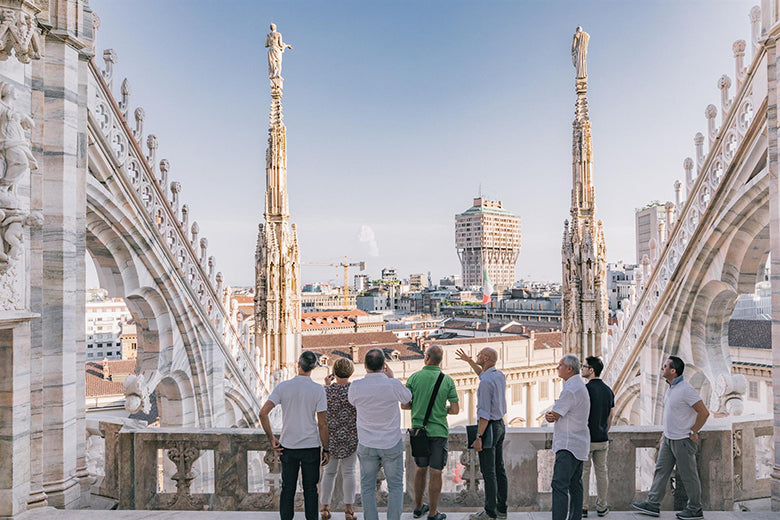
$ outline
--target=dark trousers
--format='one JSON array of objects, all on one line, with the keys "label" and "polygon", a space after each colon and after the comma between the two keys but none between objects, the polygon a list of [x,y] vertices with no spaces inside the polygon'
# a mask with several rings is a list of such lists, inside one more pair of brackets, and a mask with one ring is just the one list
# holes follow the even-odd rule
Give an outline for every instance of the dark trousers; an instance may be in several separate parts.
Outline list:
[{"label": "dark trousers", "polygon": [[294,516],[294,505],[299,469],[302,475],[302,481],[305,516],[306,520],[318,520],[318,496],[317,485],[320,475],[320,447],[314,448],[296,449],[284,448],[280,458],[281,462],[281,469],[282,485],[279,504],[281,520],[292,520]]},{"label": "dark trousers", "polygon": [[581,520],[582,516],[583,494],[582,474],[583,462],[575,458],[573,454],[567,450],[559,450],[555,455],[555,461],[552,482],[552,520]]},{"label": "dark trousers", "polygon": [[508,483],[505,470],[503,455],[503,444],[505,436],[505,426],[503,420],[489,421],[488,428],[492,428],[493,440],[493,446],[479,452],[480,467],[484,482],[485,500],[484,508],[490,517],[495,518],[498,512],[507,513],[507,505]]}]

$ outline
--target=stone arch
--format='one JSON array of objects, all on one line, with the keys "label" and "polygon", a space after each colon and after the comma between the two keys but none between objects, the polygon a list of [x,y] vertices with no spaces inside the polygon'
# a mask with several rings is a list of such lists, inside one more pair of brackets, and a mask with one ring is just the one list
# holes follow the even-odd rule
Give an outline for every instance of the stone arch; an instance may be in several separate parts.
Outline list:
[{"label": "stone arch", "polygon": [[634,382],[617,395],[615,399],[615,404],[613,416],[613,425],[618,425],[639,424],[637,420],[640,416],[640,412],[641,400],[639,399],[640,391],[640,383],[637,381]]},{"label": "stone arch", "polygon": [[257,412],[243,395],[231,384],[226,384],[225,392],[226,410],[233,410],[233,422],[229,421],[226,414],[226,426],[233,427],[253,427],[259,424],[259,417]]},{"label": "stone arch", "polygon": [[[204,340],[204,324],[190,314],[186,289],[176,284],[170,273],[170,267],[159,253],[159,249],[151,245],[137,216],[129,215],[121,202],[126,199],[123,192],[113,193],[93,176],[89,176],[87,183],[87,220],[90,254],[101,259],[100,269],[104,274],[104,278],[113,277],[113,286],[125,300],[134,318],[139,325],[139,364],[136,370],[145,374],[150,385],[178,369],[189,381],[190,395],[195,396],[195,409],[190,415],[204,422],[199,426],[211,426],[213,405],[210,401],[212,394],[208,386],[209,373],[202,349],[214,347]],[[116,188],[118,184],[108,184]]]},{"label": "stone arch", "polygon": [[[738,295],[734,286],[728,283],[718,280],[711,280],[698,292],[691,311],[691,319],[690,336],[692,355],[691,365],[701,372],[708,379],[700,384],[698,388],[703,388],[706,384],[717,393],[717,389],[712,385],[720,378],[729,378],[731,362],[728,343],[728,326]],[[711,391],[709,402],[717,407],[716,396]]]},{"label": "stone arch", "polygon": [[160,426],[174,426],[178,427],[197,426],[198,422],[194,394],[188,375],[182,372],[177,371],[160,379],[156,385],[154,391],[157,402],[158,412],[160,419]]}]

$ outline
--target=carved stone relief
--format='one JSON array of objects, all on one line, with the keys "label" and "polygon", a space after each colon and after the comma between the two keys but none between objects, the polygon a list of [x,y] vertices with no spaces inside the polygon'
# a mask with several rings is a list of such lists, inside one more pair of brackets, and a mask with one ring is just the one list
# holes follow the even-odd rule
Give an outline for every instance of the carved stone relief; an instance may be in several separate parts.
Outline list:
[{"label": "carved stone relief", "polygon": [[6,61],[13,53],[21,63],[28,63],[32,60],[38,60],[42,57],[41,38],[41,32],[34,13],[29,6],[22,3],[20,8],[11,7],[2,2],[0,6],[0,61]]}]

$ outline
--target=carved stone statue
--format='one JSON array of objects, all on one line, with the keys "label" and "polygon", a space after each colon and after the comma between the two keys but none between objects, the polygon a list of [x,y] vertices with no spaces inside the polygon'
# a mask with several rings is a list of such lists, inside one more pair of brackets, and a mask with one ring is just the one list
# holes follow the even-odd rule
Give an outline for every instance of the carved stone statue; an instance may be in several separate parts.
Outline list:
[{"label": "carved stone statue", "polygon": [[575,66],[576,72],[576,78],[587,78],[586,62],[587,48],[589,38],[589,34],[583,31],[581,27],[577,27],[573,40],[571,52],[573,65]]},{"label": "carved stone statue", "polygon": [[15,98],[15,92],[9,83],[0,82],[0,174],[0,208],[6,208],[16,209],[18,205],[14,189],[21,179],[30,173],[30,169],[37,169],[38,165],[31,151],[29,142],[24,135],[24,130],[34,127],[34,123],[30,116],[16,111],[12,105]]},{"label": "carved stone statue", "polygon": [[282,58],[283,52],[287,49],[293,50],[291,46],[283,42],[281,34],[277,32],[275,24],[271,24],[270,27],[271,31],[267,36],[265,47],[268,48],[268,56],[269,78],[281,78]]},{"label": "carved stone statue", "polygon": [[0,11],[0,61],[5,61],[10,57],[12,49],[20,63],[29,63],[31,59],[41,59],[40,30],[34,15],[23,11],[10,8],[5,8]]},{"label": "carved stone statue", "polygon": [[151,409],[149,390],[146,384],[145,377],[140,375],[130,374],[123,383],[123,388],[125,396],[125,410],[131,413],[135,413],[143,410],[144,413],[149,413]]}]

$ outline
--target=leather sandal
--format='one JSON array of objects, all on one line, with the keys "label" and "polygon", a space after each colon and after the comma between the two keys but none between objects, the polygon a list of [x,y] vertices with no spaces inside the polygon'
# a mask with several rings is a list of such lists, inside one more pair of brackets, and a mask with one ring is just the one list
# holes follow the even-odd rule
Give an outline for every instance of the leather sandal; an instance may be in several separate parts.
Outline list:
[{"label": "leather sandal", "polygon": [[345,506],[345,520],[357,520],[357,516],[354,511],[351,505],[347,506]]},{"label": "leather sandal", "polygon": [[332,515],[328,505],[323,505],[320,512],[321,514],[321,520],[330,520]]}]

